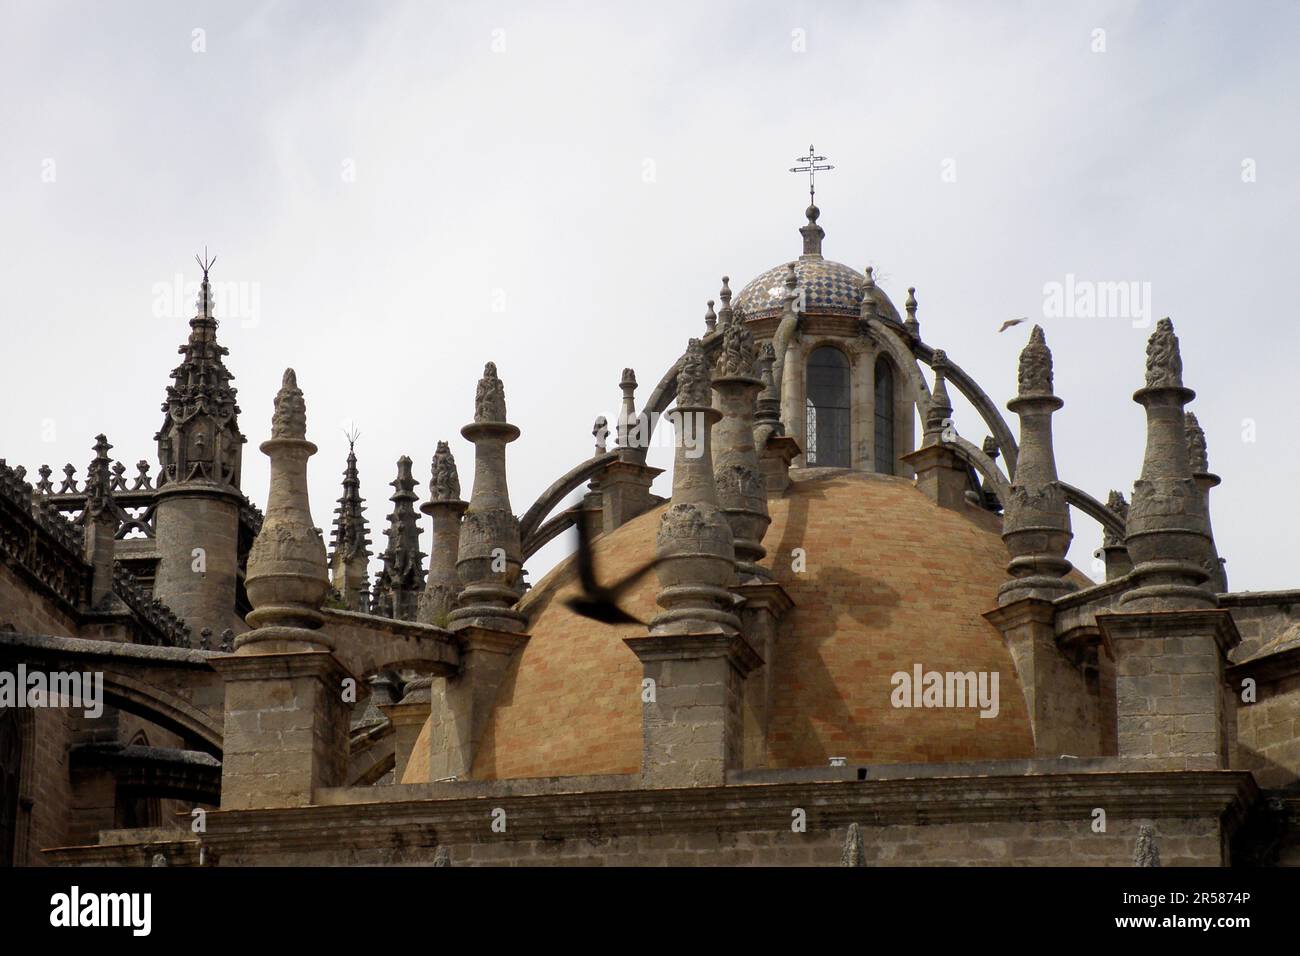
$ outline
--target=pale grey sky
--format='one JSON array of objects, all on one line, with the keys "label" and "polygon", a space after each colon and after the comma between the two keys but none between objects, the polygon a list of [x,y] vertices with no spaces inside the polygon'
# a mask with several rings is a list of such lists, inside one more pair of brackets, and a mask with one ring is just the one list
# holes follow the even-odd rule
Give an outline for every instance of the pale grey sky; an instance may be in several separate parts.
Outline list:
[{"label": "pale grey sky", "polygon": [[[511,499],[520,514],[552,480],[590,452],[592,418],[615,413],[620,369],[634,366],[646,392],[695,334],[725,272],[734,286],[797,254],[807,181],[786,171],[811,141],[837,168],[818,179],[827,257],[875,270],[898,306],[916,285],[924,338],[969,370],[999,405],[1011,396],[1028,325],[996,335],[1002,320],[1025,315],[1043,323],[1056,358],[1056,445],[1061,477],[1103,499],[1111,486],[1129,493],[1141,463],[1145,420],[1130,395],[1142,382],[1145,330],[1126,318],[1044,317],[1044,285],[1067,280],[1149,283],[1153,316],[1172,315],[1220,487],[1211,499],[1217,539],[1234,590],[1300,585],[1290,559],[1300,522],[1289,503],[1300,460],[1290,427],[1298,338],[1289,288],[1300,231],[1300,6],[1294,3],[659,3],[655,4],[5,3],[0,6],[0,314],[6,334],[2,457],[29,468],[74,462],[83,478],[95,433],[105,431],[121,460],[154,459],[160,405],[193,304],[188,295],[170,315],[165,288],[198,278],[192,255],[206,246],[219,257],[212,277],[243,291],[245,313],[221,324],[243,411],[246,493],[265,504],[270,403],[284,367],[294,366],[308,402],[313,517],[328,529],[346,451],[341,425],[353,419],[376,553],[381,549],[395,459],[408,453],[424,486],[436,440],[450,439],[468,495],[473,450],[460,436],[484,360],[497,362],[521,439],[510,448]],[[1073,559],[1087,572],[1100,533],[1076,514]],[[959,406],[957,429],[977,444],[986,432],[972,411]],[[533,581],[556,556],[555,545],[530,570]]]}]

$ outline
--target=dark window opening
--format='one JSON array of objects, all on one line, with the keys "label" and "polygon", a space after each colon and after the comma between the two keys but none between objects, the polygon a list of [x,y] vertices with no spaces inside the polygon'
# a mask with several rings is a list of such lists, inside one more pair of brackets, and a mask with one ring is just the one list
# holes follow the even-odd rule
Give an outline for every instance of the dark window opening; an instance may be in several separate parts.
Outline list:
[{"label": "dark window opening", "polygon": [[0,866],[13,866],[18,823],[19,791],[19,771],[22,764],[22,740],[18,714],[15,708],[0,708]]},{"label": "dark window opening", "polygon": [[875,470],[879,473],[894,475],[895,446],[894,423],[894,382],[892,368],[887,360],[882,357],[876,360],[874,373],[875,381],[874,392],[875,398],[874,427],[874,456]]},{"label": "dark window opening", "polygon": [[828,467],[851,467],[850,378],[847,356],[838,349],[825,346],[815,350],[808,360],[806,377],[807,419],[805,459],[809,466]]}]

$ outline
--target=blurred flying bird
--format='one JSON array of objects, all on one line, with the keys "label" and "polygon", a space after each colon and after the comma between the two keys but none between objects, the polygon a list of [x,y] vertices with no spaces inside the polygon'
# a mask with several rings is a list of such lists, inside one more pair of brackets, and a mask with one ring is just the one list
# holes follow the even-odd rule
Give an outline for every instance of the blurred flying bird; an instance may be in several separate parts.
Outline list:
[{"label": "blurred flying bird", "polygon": [[1028,321],[1027,317],[1021,317],[1021,318],[1004,321],[1004,322],[998,330],[999,334],[1000,333],[1012,327],[1022,323]]},{"label": "blurred flying bird", "polygon": [[577,564],[579,578],[583,591],[581,595],[564,599],[564,604],[579,615],[608,624],[633,623],[644,626],[644,622],[622,610],[617,603],[618,597],[639,581],[659,562],[654,558],[611,586],[602,586],[597,583],[591,542],[585,520],[580,516],[574,523],[578,535]]}]

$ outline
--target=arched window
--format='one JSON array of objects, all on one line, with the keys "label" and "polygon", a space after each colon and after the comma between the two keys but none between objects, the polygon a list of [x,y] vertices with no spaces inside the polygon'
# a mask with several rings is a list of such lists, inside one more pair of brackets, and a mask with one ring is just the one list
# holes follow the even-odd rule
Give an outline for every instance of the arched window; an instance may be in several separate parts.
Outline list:
[{"label": "arched window", "polygon": [[878,473],[894,474],[895,445],[894,430],[894,381],[892,367],[885,358],[881,357],[876,360],[874,371],[875,380],[874,443],[874,453],[875,469]]},{"label": "arched window", "polygon": [[848,362],[844,353],[837,348],[825,346],[815,349],[808,360],[806,377],[807,419],[805,459],[809,466],[826,467],[850,467],[850,378]]}]

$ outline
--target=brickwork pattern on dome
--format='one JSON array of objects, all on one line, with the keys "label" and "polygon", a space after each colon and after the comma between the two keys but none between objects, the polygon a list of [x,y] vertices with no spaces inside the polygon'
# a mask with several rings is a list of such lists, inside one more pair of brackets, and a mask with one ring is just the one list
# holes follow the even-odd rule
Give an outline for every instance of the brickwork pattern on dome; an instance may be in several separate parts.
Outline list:
[{"label": "brickwork pattern on dome", "polygon": [[[937,506],[905,479],[846,473],[832,478],[796,482],[786,497],[772,501],[767,563],[797,604],[782,642],[767,755],[772,767],[824,765],[832,755],[863,763],[932,762],[1025,757],[1033,752],[1028,716],[1013,664],[998,632],[980,616],[992,606],[1008,560],[992,516],[973,512],[969,517]],[[640,664],[621,639],[639,631],[636,626],[610,627],[574,615],[556,599],[577,591],[570,559],[542,579],[527,597],[532,636],[511,670],[477,758],[472,776],[484,779],[638,772],[641,754]],[[1001,713],[994,719],[980,718],[976,710],[892,708],[890,675],[918,663],[927,670],[998,671]],[[653,555],[660,507],[595,542],[597,566],[602,579],[619,577]],[[651,574],[625,599],[626,610],[646,620],[654,614],[657,582]],[[418,782],[428,779],[427,726],[404,780]],[[799,546],[807,552],[807,573],[791,570],[791,550]]]},{"label": "brickwork pattern on dome", "polygon": [[[795,261],[795,270],[799,288],[805,292],[804,307],[806,313],[856,316],[860,313],[866,278],[848,265],[824,259],[800,259]],[[743,311],[749,320],[781,313],[784,307],[786,263],[767,271],[746,285],[737,296],[733,307]],[[900,321],[898,311],[878,286],[874,295],[884,318]]]}]

